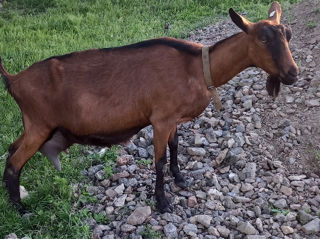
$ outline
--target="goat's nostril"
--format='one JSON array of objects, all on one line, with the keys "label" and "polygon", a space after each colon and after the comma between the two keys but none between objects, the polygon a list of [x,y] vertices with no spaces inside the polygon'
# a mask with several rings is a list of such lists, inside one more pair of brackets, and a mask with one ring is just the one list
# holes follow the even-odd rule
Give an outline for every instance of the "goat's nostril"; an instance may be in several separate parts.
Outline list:
[{"label": "goat's nostril", "polygon": [[288,73],[290,76],[295,77],[298,75],[298,71],[295,67],[291,67]]}]

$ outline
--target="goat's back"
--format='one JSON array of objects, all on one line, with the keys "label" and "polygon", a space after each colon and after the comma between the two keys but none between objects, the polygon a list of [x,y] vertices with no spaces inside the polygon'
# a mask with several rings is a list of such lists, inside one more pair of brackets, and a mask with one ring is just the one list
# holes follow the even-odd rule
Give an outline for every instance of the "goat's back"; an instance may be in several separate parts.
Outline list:
[{"label": "goat's back", "polygon": [[52,127],[63,127],[73,132],[84,135],[96,132],[110,133],[133,128],[139,126],[149,125],[151,116],[157,114],[155,117],[165,117],[174,114],[182,114],[178,118],[183,116],[184,112],[180,112],[183,105],[190,103],[194,97],[191,93],[195,91],[194,84],[190,78],[194,71],[195,46],[191,45],[189,51],[183,48],[187,48],[184,40],[179,47],[166,44],[147,44],[135,47],[131,46],[98,50],[96,49],[72,53],[64,56],[53,57],[35,64],[18,74],[13,87],[13,93],[24,115],[31,118],[44,121]]}]

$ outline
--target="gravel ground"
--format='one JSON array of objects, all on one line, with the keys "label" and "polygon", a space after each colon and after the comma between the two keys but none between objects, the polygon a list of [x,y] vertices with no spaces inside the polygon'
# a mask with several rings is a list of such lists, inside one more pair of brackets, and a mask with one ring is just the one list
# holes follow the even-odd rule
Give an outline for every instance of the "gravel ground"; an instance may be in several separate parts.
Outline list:
[{"label": "gravel ground", "polygon": [[[207,239],[226,238],[245,238],[249,239],[280,238],[320,238],[320,165],[317,153],[320,149],[320,102],[319,98],[320,94],[320,2],[316,0],[307,0],[293,7],[285,16],[294,31],[291,46],[293,55],[301,70],[298,82],[292,86],[283,86],[278,99],[269,98],[265,89],[266,74],[259,69],[251,68],[241,73],[227,84],[218,89],[224,108],[222,112],[216,112],[210,104],[203,113],[191,122],[179,126],[179,153],[178,158],[181,170],[192,185],[186,190],[182,190],[173,184],[173,178],[167,173],[165,190],[174,207],[174,213],[159,214],[155,209],[153,196],[155,181],[155,172],[154,165],[138,163],[138,160],[153,160],[152,128],[148,127],[139,132],[128,145],[121,147],[115,173],[109,180],[104,177],[104,165],[95,165],[84,172],[93,183],[86,190],[98,199],[99,203],[82,205],[95,213],[102,213],[110,219],[109,225],[99,225],[92,219],[86,220],[93,232],[93,238],[111,239],[116,238],[142,239],[141,232],[151,228],[161,234],[161,238],[203,238]],[[209,26],[191,33],[189,40],[206,44],[212,44],[238,31],[237,27],[229,20],[224,20],[217,24]],[[84,183],[74,185],[76,192],[82,188]]]}]

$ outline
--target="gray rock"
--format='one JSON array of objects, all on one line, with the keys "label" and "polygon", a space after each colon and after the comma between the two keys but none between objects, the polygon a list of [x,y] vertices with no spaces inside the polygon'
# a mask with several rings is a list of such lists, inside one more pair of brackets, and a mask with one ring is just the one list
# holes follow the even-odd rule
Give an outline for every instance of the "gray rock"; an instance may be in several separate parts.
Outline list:
[{"label": "gray rock", "polygon": [[280,189],[280,192],[287,196],[290,196],[292,193],[292,189],[289,187],[282,185]]},{"label": "gray rock", "polygon": [[261,219],[259,218],[257,218],[256,221],[256,225],[258,230],[262,232],[263,230],[263,224]]},{"label": "gray rock", "polygon": [[117,192],[113,189],[108,189],[105,191],[105,196],[106,194],[107,198],[112,199],[116,197],[117,196]]},{"label": "gray rock", "polygon": [[320,106],[320,103],[319,99],[310,99],[312,100],[308,100],[304,103],[308,106],[311,107],[315,107]]},{"label": "gray rock", "polygon": [[212,199],[219,199],[223,197],[223,193],[219,191],[216,189],[210,188],[208,192],[207,193],[210,197]]},{"label": "gray rock", "polygon": [[131,232],[137,229],[136,228],[136,227],[132,225],[128,224],[125,224],[121,225],[121,231],[124,232]]},{"label": "gray rock", "polygon": [[241,189],[239,189],[243,192],[247,192],[253,190],[254,186],[253,188],[252,184],[247,183],[244,183],[241,185]]},{"label": "gray rock", "polygon": [[233,148],[231,147],[235,144],[235,140],[232,138],[227,141],[228,148]]},{"label": "gray rock", "polygon": [[250,162],[251,163],[247,163],[245,167],[242,171],[242,172],[244,176],[244,178],[253,179],[255,179],[256,175],[256,163]]},{"label": "gray rock", "polygon": [[306,175],[302,174],[303,175],[291,175],[287,178],[291,181],[299,181],[306,178]]},{"label": "gray rock", "polygon": [[215,210],[216,206],[216,203],[214,201],[210,200],[208,200],[205,205],[205,206],[211,210]]},{"label": "gray rock", "polygon": [[245,132],[245,127],[243,123],[239,123],[241,124],[237,125],[236,130],[236,132],[241,133]]},{"label": "gray rock", "polygon": [[303,229],[304,233],[308,234],[312,234],[320,232],[320,219],[318,218],[317,218],[313,220],[303,226],[302,227],[302,231]]},{"label": "gray rock", "polygon": [[237,227],[237,225],[240,221],[240,219],[235,216],[231,215],[230,216],[230,224],[235,227],[236,225]]},{"label": "gray rock", "polygon": [[293,181],[292,180],[291,185],[297,187],[302,187],[303,188],[305,184],[304,181]]},{"label": "gray rock", "polygon": [[125,203],[126,197],[127,199],[127,194],[125,194],[115,199],[114,204],[114,206],[119,207],[123,207]]},{"label": "gray rock", "polygon": [[297,213],[293,212],[289,212],[286,216],[286,221],[292,221],[296,220],[297,216]]},{"label": "gray rock", "polygon": [[205,156],[206,152],[207,151],[203,148],[195,147],[188,147],[187,150],[188,154],[192,156]]},{"label": "gray rock", "polygon": [[128,170],[131,174],[135,172],[137,168],[137,166],[135,165],[130,165],[128,168]]},{"label": "gray rock", "polygon": [[138,147],[131,141],[130,141],[126,148],[127,150],[130,154],[134,154],[134,153],[137,149]]},{"label": "gray rock", "polygon": [[105,208],[105,211],[107,215],[111,215],[114,211],[114,207],[113,206],[109,206]]},{"label": "gray rock", "polygon": [[277,200],[273,203],[274,207],[278,208],[279,209],[283,209],[287,207],[287,203],[285,199],[279,199]]},{"label": "gray rock", "polygon": [[258,234],[258,231],[252,226],[250,222],[242,222],[237,228],[238,231],[247,235],[254,235]]},{"label": "gray rock", "polygon": [[208,128],[210,129],[207,129],[204,131],[206,139],[209,143],[213,143],[217,141],[216,135],[215,134],[212,128]]},{"label": "gray rock", "polygon": [[88,170],[88,176],[92,178],[94,177],[95,173],[104,168],[104,165],[97,165],[90,167]]},{"label": "gray rock", "polygon": [[214,118],[210,118],[202,117],[203,121],[207,123],[213,128],[214,128],[218,125],[219,121],[218,119]]},{"label": "gray rock", "polygon": [[294,230],[292,227],[283,225],[281,227],[282,232],[286,235],[291,234],[295,231]]},{"label": "gray rock", "polygon": [[[267,239],[267,237],[263,235],[248,235],[244,238],[247,239]],[[272,238],[275,239],[277,238]]]},{"label": "gray rock", "polygon": [[110,235],[106,235],[101,238],[103,239],[115,239],[115,235],[113,234],[108,234]]},{"label": "gray rock", "polygon": [[224,200],[224,206],[229,209],[233,209],[237,207],[236,206],[231,197],[230,196],[226,196]]},{"label": "gray rock", "polygon": [[312,220],[313,218],[313,216],[307,213],[303,210],[300,210],[298,213],[298,220],[302,225],[306,224]]},{"label": "gray rock", "polygon": [[192,224],[188,223],[190,224],[185,224],[183,228],[183,230],[187,235],[192,236],[196,236],[198,231],[197,226],[194,224]]},{"label": "gray rock", "polygon": [[235,196],[233,199],[235,202],[244,203],[250,202],[252,200],[250,198],[241,196]]},{"label": "gray rock", "polygon": [[154,157],[154,146],[153,145],[149,145],[147,148],[147,152],[148,152],[150,156]]},{"label": "gray rock", "polygon": [[212,218],[212,216],[204,215],[197,215],[195,216],[194,216],[190,218],[190,222],[194,224],[197,222],[208,228],[210,225]]},{"label": "gray rock", "polygon": [[19,188],[20,194],[20,198],[23,199],[27,198],[29,195],[28,191],[26,190],[24,186],[20,185]]},{"label": "gray rock", "polygon": [[230,172],[228,176],[228,177],[231,182],[235,182],[239,183],[240,181],[239,177],[236,173]]},{"label": "gray rock", "polygon": [[244,102],[243,103],[243,107],[246,109],[251,109],[252,107],[252,101],[253,100],[249,99]]},{"label": "gray rock", "polygon": [[137,184],[138,186],[138,180],[135,178],[130,178],[127,183],[126,186],[135,187]]},{"label": "gray rock", "polygon": [[99,187],[95,186],[88,186],[86,189],[86,190],[89,194],[94,195],[99,193]]},{"label": "gray rock", "polygon": [[105,171],[103,170],[101,170],[95,173],[95,178],[100,181],[103,181],[101,180],[105,179]]},{"label": "gray rock", "polygon": [[93,232],[93,236],[100,237],[103,235],[103,232],[101,228],[100,229],[100,225],[98,225],[94,228]]},{"label": "gray rock", "polygon": [[5,236],[5,238],[3,239],[18,239],[17,235],[14,233],[10,233],[9,235]]},{"label": "gray rock", "polygon": [[200,134],[195,134],[194,144],[197,146],[200,146],[206,143],[203,143],[206,141],[204,137]]},{"label": "gray rock", "polygon": [[226,157],[227,154],[229,150],[227,149],[223,149],[225,150],[222,150],[219,154],[216,159],[217,164],[221,164]]},{"label": "gray rock", "polygon": [[148,158],[149,155],[146,149],[144,148],[138,147],[138,153],[139,157],[146,158]]},{"label": "gray rock", "polygon": [[178,234],[176,226],[171,223],[168,223],[168,224],[164,226],[164,232],[167,238],[171,238],[174,239],[178,237]]},{"label": "gray rock", "polygon": [[223,236],[225,238],[227,238],[230,234],[230,230],[226,227],[221,225],[217,225],[216,228],[222,237]]},{"label": "gray rock", "polygon": [[285,99],[286,103],[290,103],[289,104],[294,102],[295,98],[289,95],[287,95],[286,97],[285,95]]},{"label": "gray rock", "polygon": [[173,214],[169,213],[165,213],[163,214],[162,215],[162,219],[166,220],[167,222],[171,222],[176,224],[180,224],[181,223],[183,219],[179,216],[175,214],[171,213]]},{"label": "gray rock", "polygon": [[125,187],[124,188],[124,184],[121,184],[114,189],[114,190],[118,195],[122,195],[124,191]]},{"label": "gray rock", "polygon": [[223,133],[223,131],[221,130],[216,130],[212,132],[217,136],[215,137],[221,137]]},{"label": "gray rock", "polygon": [[139,225],[143,223],[151,214],[151,208],[148,206],[144,207],[140,207],[136,208],[134,212],[127,218],[127,223],[131,225]]}]

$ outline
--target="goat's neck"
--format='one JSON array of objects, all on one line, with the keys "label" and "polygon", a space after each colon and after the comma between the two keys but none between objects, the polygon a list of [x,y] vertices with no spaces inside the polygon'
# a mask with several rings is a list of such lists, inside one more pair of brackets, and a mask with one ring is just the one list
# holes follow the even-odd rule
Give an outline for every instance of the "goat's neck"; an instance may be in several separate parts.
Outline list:
[{"label": "goat's neck", "polygon": [[210,52],[210,64],[212,79],[214,86],[218,87],[226,83],[230,80],[236,75],[248,67],[252,65],[252,63],[248,55],[248,36],[244,33],[240,33],[226,40],[215,47],[213,46],[215,49]]}]

